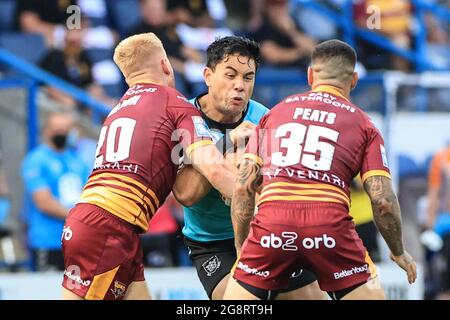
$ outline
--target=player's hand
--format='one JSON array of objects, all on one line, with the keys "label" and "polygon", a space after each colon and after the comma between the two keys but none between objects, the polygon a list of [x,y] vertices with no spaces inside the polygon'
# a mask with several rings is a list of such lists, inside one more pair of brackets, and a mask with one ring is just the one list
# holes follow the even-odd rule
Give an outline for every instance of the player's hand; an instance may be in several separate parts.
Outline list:
[{"label": "player's hand", "polygon": [[244,121],[236,128],[230,132],[230,138],[234,145],[239,147],[241,146],[245,146],[247,138],[249,138],[253,133],[256,127],[256,125],[248,121]]},{"label": "player's hand", "polygon": [[400,267],[406,271],[408,279],[408,281],[410,284],[414,283],[417,277],[416,264],[414,260],[408,252],[404,251],[403,255],[395,256],[391,253],[390,256],[391,260],[393,261]]}]

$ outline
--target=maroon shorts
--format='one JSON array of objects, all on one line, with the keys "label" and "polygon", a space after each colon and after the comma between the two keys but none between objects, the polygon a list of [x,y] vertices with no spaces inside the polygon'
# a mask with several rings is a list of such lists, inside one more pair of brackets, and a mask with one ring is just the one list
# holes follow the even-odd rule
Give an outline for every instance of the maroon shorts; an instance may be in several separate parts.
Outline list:
[{"label": "maroon shorts", "polygon": [[134,226],[98,207],[90,204],[77,204],[70,212],[66,220],[62,236],[62,246],[65,268],[62,286],[84,299],[101,299],[110,300],[123,298],[129,285],[135,281],[144,281],[143,255],[139,236]]},{"label": "maroon shorts", "polygon": [[267,290],[279,290],[287,287],[291,275],[300,268],[305,268],[313,272],[317,277],[320,287],[323,291],[334,292],[367,282],[371,278],[376,276],[376,269],[356,231],[351,218],[342,206],[337,204],[287,204],[283,202],[262,204],[251,224],[249,236],[242,247],[241,254],[233,269],[233,278],[255,287]]}]

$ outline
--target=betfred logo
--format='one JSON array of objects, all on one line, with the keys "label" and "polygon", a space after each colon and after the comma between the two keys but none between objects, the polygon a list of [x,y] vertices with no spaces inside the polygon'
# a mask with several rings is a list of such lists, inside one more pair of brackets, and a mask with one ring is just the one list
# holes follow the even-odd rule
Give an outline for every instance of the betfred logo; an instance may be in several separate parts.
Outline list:
[{"label": "betfred logo", "polygon": [[320,237],[308,238],[304,238],[302,242],[303,247],[306,249],[319,249],[322,245],[327,248],[330,249],[334,248],[336,246],[336,242],[334,238],[331,237],[326,234],[324,234]]},{"label": "betfred logo", "polygon": [[261,237],[260,242],[261,246],[265,248],[273,248],[277,249],[281,247],[283,251],[297,251],[298,247],[292,243],[298,238],[298,234],[294,232],[282,232],[281,236],[283,237],[281,238],[272,233],[270,235]]}]

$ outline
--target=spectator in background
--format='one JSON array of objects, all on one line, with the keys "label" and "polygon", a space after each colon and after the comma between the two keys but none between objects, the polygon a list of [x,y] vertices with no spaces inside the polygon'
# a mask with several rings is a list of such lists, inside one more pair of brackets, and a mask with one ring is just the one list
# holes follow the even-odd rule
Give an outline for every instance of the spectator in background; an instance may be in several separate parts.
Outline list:
[{"label": "spectator in background", "polygon": [[279,5],[285,5],[289,2],[286,0],[250,0],[250,18],[248,22],[248,29],[253,32],[259,29],[263,23],[264,9],[267,6],[274,5],[272,4]]},{"label": "spectator in background", "polygon": [[129,35],[152,32],[161,40],[166,50],[169,59],[177,76],[177,88],[185,94],[191,94],[190,85],[186,78],[186,64],[204,64],[204,56],[200,51],[186,46],[181,42],[174,24],[171,23],[168,17],[166,0],[140,0],[140,8],[143,19],[130,31]]},{"label": "spectator in background", "polygon": [[[51,49],[42,60],[40,66],[44,69],[64,80],[87,91],[95,98],[110,106],[114,105],[115,101],[107,96],[100,85],[95,85],[92,74],[92,64],[90,59],[86,52],[81,45],[82,30],[75,29],[67,30],[65,37],[65,45],[62,50],[56,49]],[[75,100],[70,96],[55,88],[48,87],[48,92],[51,98],[64,105],[73,108],[77,105]]]},{"label": "spectator in background", "polygon": [[75,0],[17,0],[16,19],[16,25],[19,30],[26,32],[41,34],[45,39],[48,46],[53,47],[61,40],[64,39],[65,30],[65,26],[68,15],[66,11],[69,6],[77,4]]},{"label": "spectator in background", "polygon": [[[412,6],[409,0],[360,0],[355,2],[354,7],[354,21],[362,28],[368,28],[372,31],[377,32],[388,38],[397,46],[404,49],[409,49],[411,46],[411,37],[410,30],[412,19]],[[410,71],[410,66],[408,61],[400,57],[389,54],[378,47],[364,43],[362,50],[365,57],[364,64],[370,67],[371,63],[366,60],[374,56],[381,56],[387,58],[390,65],[386,65],[383,60],[377,59],[378,63],[371,67],[382,69],[389,68],[404,71]],[[379,12],[381,14],[378,18],[374,15]]]},{"label": "spectator in background", "polygon": [[[88,2],[85,0],[18,0],[16,12],[16,29],[26,32],[41,34],[45,39],[48,46],[51,47],[61,48],[64,44],[65,35],[67,30],[66,25],[68,18],[76,12],[71,10],[67,11],[67,8],[73,5],[78,5],[83,14],[86,12],[87,17],[98,18],[103,15],[105,23],[108,21],[106,3],[102,0],[91,0]],[[115,44],[117,40],[117,34],[106,26],[99,26],[91,27],[88,19],[83,20],[83,48],[107,48],[111,49]]]},{"label": "spectator in background", "polygon": [[88,128],[79,121],[75,126],[70,132],[68,136],[68,145],[73,148],[76,153],[82,158],[87,168],[91,171],[94,165],[97,146],[97,141],[90,137],[94,136],[98,137],[98,133],[94,130],[95,134],[91,135],[88,134],[89,131]]},{"label": "spectator in background", "polygon": [[437,296],[440,299],[450,300],[450,141],[447,147],[437,152],[433,158],[429,173],[428,206],[426,228],[430,230],[434,230],[443,240],[443,246],[441,250],[446,265],[443,270],[442,279],[442,292]]},{"label": "spectator in background", "polygon": [[373,221],[373,214],[370,200],[364,189],[360,176],[358,175],[353,180],[350,188],[351,202],[350,213],[356,226],[356,231],[363,242],[373,262],[377,262],[381,261],[377,238],[378,231]]},{"label": "spectator in background", "polygon": [[35,271],[58,270],[64,270],[64,263],[61,248],[61,235],[63,230],[64,222],[70,208],[78,201],[88,176],[88,171],[79,155],[67,146],[67,137],[74,124],[74,120],[71,115],[63,113],[51,113],[46,121],[43,134],[45,142],[27,154],[22,165],[22,173],[26,190],[25,202],[28,206],[26,213],[28,225],[28,244],[31,250],[33,264]]},{"label": "spectator in background", "polygon": [[215,24],[213,19],[209,14],[206,0],[168,0],[168,8],[169,12],[168,17],[173,24],[183,23],[188,25],[192,27],[199,27],[214,28]]},{"label": "spectator in background", "polygon": [[309,62],[309,58],[315,46],[314,40],[305,35],[299,28],[289,14],[287,1],[272,1],[265,2],[263,21],[259,28],[255,32],[254,37],[256,41],[260,42],[262,58],[263,62],[282,67],[299,67],[305,72]]},{"label": "spectator in background", "polygon": [[448,27],[448,23],[444,23],[431,14],[427,13],[425,17],[425,21],[427,37],[427,43],[426,50],[427,58],[435,65],[442,68],[450,69],[450,28]]},{"label": "spectator in background", "polygon": [[[176,26],[178,35],[185,46],[206,52],[207,47],[218,37],[231,36],[232,32],[229,28],[223,25],[227,17],[227,10],[222,0],[167,0],[167,4],[168,12],[167,17],[169,24]],[[203,75],[204,64],[200,67],[190,66],[186,72],[189,77],[194,72],[197,74],[189,80],[197,82],[203,82]]]}]

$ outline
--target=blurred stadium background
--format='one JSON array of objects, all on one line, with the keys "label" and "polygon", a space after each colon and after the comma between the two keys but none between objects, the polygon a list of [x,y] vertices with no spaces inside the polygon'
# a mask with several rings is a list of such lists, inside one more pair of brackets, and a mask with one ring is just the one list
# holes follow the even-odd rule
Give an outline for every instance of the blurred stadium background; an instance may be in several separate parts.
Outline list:
[{"label": "blurred stadium background", "polygon": [[[305,73],[311,45],[335,37],[344,40],[356,48],[358,55],[359,85],[352,95],[353,102],[369,113],[385,137],[390,164],[402,209],[406,246],[420,265],[418,283],[408,287],[405,275],[388,260],[388,250],[379,239],[379,265],[382,282],[390,299],[433,299],[438,298],[445,280],[440,277],[441,271],[450,268],[436,247],[420,238],[426,227],[428,181],[433,155],[450,143],[450,1],[446,0],[289,0],[250,0],[246,1],[216,0],[85,0],[73,1],[0,0],[0,167],[6,179],[0,180],[0,199],[10,203],[9,209],[5,204],[0,222],[0,299],[59,299],[62,271],[51,270],[36,272],[36,263],[30,254],[29,219],[30,197],[26,194],[21,169],[24,156],[39,144],[44,120],[49,113],[59,110],[69,110],[78,116],[78,138],[72,145],[92,166],[96,140],[102,120],[125,90],[125,84],[112,60],[113,47],[119,40],[132,33],[154,30],[161,37],[177,72],[177,87],[189,98],[205,90],[201,74],[205,57],[205,49],[216,36],[232,34],[248,36],[260,42],[263,48],[263,62],[258,74],[253,98],[271,107],[286,95],[307,90]],[[179,235],[182,224],[182,210],[171,198],[143,237],[148,280],[153,297],[163,299],[206,299]],[[274,14],[288,25],[274,23]],[[450,169],[446,168],[446,180],[450,185]],[[69,63],[65,59],[69,56],[76,61]],[[66,26],[76,30],[67,32]]]}]

